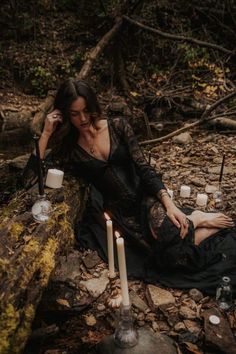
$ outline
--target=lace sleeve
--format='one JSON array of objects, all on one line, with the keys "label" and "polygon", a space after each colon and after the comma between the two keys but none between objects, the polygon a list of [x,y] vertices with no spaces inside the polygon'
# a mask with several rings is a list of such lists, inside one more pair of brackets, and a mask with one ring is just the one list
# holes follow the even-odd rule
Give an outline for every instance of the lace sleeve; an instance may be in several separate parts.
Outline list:
[{"label": "lace sleeve", "polygon": [[115,123],[117,130],[119,130],[121,134],[120,138],[124,140],[125,144],[127,145],[132,159],[135,165],[136,171],[141,179],[144,188],[147,193],[156,196],[158,192],[162,189],[166,189],[162,181],[161,174],[159,173],[153,168],[149,165],[138,143],[135,135],[131,126],[124,117],[115,119]]}]

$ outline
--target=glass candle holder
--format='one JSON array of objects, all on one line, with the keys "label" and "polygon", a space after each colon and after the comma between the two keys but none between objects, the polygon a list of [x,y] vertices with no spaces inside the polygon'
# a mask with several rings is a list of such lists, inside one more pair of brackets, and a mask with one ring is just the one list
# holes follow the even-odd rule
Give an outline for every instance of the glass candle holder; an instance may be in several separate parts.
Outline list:
[{"label": "glass candle holder", "polygon": [[216,293],[216,300],[218,305],[220,309],[224,310],[228,310],[232,305],[232,289],[230,277],[224,276],[221,281],[221,282],[217,288]]},{"label": "glass candle holder", "polygon": [[120,312],[120,317],[119,322],[114,334],[114,340],[117,346],[121,348],[130,348],[135,346],[138,342],[138,333],[136,329],[134,327],[134,322],[130,305],[128,306],[121,305]]},{"label": "glass candle holder", "polygon": [[34,219],[35,220],[38,222],[46,222],[49,218],[52,211],[52,207],[50,201],[46,199],[46,195],[45,194],[43,195],[39,195],[38,198],[32,207],[31,211]]},{"label": "glass candle holder", "polygon": [[219,211],[224,209],[224,207],[223,194],[221,190],[218,190],[213,193],[214,208],[215,210],[219,210]]}]

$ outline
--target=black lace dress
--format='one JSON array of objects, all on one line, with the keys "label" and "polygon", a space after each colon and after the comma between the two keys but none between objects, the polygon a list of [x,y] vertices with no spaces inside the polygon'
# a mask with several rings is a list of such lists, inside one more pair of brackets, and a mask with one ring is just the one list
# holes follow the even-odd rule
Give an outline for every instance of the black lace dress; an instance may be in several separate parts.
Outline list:
[{"label": "black lace dress", "polygon": [[[112,219],[114,230],[119,231],[125,240],[127,268],[129,276],[153,283],[160,283],[167,286],[179,288],[191,288],[195,287],[213,294],[223,275],[230,276],[235,290],[236,282],[236,229],[226,229],[207,239],[198,246],[194,246],[194,228],[190,221],[188,234],[184,239],[180,238],[179,231],[166,216],[164,208],[157,198],[157,193],[165,187],[160,176],[147,162],[137,142],[131,127],[124,118],[110,118],[108,122],[110,141],[110,153],[107,161],[101,160],[94,157],[77,144],[73,148],[70,165],[73,169],[73,174],[82,177],[91,184],[90,195],[82,220],[79,224],[76,232],[78,241],[81,247],[97,250],[102,259],[107,260],[107,245],[104,212],[108,213]],[[23,179],[26,187],[30,185],[36,169],[35,159],[32,155],[23,173]],[[192,210],[183,210],[188,215]],[[53,153],[49,156],[53,159]]]}]

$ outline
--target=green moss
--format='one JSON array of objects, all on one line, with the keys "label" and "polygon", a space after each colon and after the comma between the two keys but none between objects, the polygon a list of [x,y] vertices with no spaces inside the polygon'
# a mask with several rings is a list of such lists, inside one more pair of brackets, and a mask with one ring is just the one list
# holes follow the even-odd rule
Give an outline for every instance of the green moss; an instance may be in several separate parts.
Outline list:
[{"label": "green moss", "polygon": [[49,239],[49,240],[45,246],[40,257],[39,263],[40,275],[40,283],[42,286],[46,286],[51,273],[55,266],[55,256],[56,250],[58,246],[58,241],[54,239]]},{"label": "green moss", "polygon": [[0,272],[3,272],[7,270],[8,269],[9,261],[8,259],[0,258]]},{"label": "green moss", "polygon": [[18,264],[25,264],[25,259],[29,258],[29,265],[28,267],[26,266],[22,275],[19,285],[19,287],[24,288],[28,283],[34,273],[35,268],[36,266],[36,262],[33,262],[33,265],[32,263],[32,259],[38,259],[38,255],[40,250],[40,246],[38,241],[34,239],[31,239],[28,244],[26,244],[22,250],[22,251],[18,258]]},{"label": "green moss", "polygon": [[3,354],[8,354],[10,353],[9,349],[10,345],[9,341],[13,333],[19,324],[19,312],[15,310],[12,304],[8,304],[3,310],[2,308],[2,313],[0,316],[0,339],[1,337],[0,344],[0,353]]},{"label": "green moss", "polygon": [[16,354],[22,351],[29,336],[31,332],[31,327],[33,320],[35,316],[35,309],[33,305],[32,304],[28,304],[25,308],[24,313],[24,317],[19,328],[16,332],[11,345],[11,351],[10,351],[12,354]]},{"label": "green moss", "polygon": [[19,238],[19,237],[24,230],[24,226],[20,223],[16,222],[13,222],[11,226],[9,231],[10,231],[11,238],[12,238],[14,242],[17,242]]}]

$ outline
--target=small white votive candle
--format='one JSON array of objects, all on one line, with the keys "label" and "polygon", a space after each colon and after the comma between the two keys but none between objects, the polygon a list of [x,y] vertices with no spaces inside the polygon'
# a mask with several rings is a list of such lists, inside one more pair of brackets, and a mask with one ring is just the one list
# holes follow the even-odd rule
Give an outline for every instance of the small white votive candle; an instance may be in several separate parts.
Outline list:
[{"label": "small white votive candle", "polygon": [[198,193],[197,195],[196,204],[199,206],[206,206],[207,204],[208,198],[209,197],[205,194]]},{"label": "small white votive candle", "polygon": [[170,198],[173,199],[173,190],[169,189],[167,189],[167,191],[169,195]]},{"label": "small white votive candle", "polygon": [[190,197],[191,189],[190,187],[186,185],[182,185],[180,189],[180,197],[187,198],[189,198]]},{"label": "small white votive candle", "polygon": [[52,188],[61,188],[62,186],[63,179],[64,173],[63,171],[56,169],[49,169],[47,173],[46,182],[46,186]]}]

